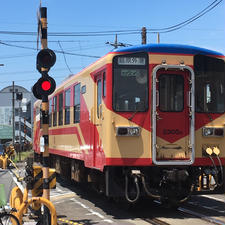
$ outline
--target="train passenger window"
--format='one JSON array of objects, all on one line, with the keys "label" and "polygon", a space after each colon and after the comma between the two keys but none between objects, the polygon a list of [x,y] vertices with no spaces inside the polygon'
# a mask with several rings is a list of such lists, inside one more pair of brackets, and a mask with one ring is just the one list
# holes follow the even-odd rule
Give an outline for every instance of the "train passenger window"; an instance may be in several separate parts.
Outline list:
[{"label": "train passenger window", "polygon": [[52,125],[52,99],[50,99],[49,102],[49,127],[53,126]]},{"label": "train passenger window", "polygon": [[149,84],[148,79],[148,55],[145,53],[137,53],[133,54],[129,54],[121,56],[115,56],[113,60],[113,110],[120,112],[142,112],[147,111],[148,107]]},{"label": "train passenger window", "polygon": [[102,82],[100,78],[97,82],[97,115],[99,119],[101,113],[99,107],[102,102]]},{"label": "train passenger window", "polygon": [[53,114],[53,126],[57,126],[57,97],[56,95],[53,99],[53,111],[54,109]]},{"label": "train passenger window", "polygon": [[74,123],[79,123],[80,121],[80,84],[76,84],[78,85],[75,85],[74,90]]},{"label": "train passenger window", "polygon": [[59,112],[58,121],[58,125],[63,125],[63,93],[62,93],[60,94],[59,95]]},{"label": "train passenger window", "polygon": [[70,124],[70,100],[71,90],[69,89],[65,91],[65,124]]},{"label": "train passenger window", "polygon": [[224,60],[211,57],[200,55],[196,55],[194,59],[195,81],[195,93],[196,93],[195,97],[196,111],[206,113],[223,113],[225,110],[225,86],[224,88],[225,82],[225,76],[224,78],[225,70],[225,65]]},{"label": "train passenger window", "polygon": [[83,85],[81,88],[81,93],[84,94],[86,93],[86,85]]},{"label": "train passenger window", "polygon": [[104,71],[103,76],[103,97],[106,97],[106,74]]},{"label": "train passenger window", "polygon": [[159,107],[161,111],[178,112],[179,112],[183,111],[184,105],[184,80],[182,76],[181,75],[169,74],[161,74],[159,77]]}]

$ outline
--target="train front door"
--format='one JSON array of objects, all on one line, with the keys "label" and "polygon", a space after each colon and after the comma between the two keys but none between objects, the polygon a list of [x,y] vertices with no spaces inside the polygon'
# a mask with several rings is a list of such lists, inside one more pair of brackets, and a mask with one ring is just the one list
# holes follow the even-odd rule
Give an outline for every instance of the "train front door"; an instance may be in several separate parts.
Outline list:
[{"label": "train front door", "polygon": [[153,84],[153,136],[153,149],[152,156],[154,164],[165,165],[174,165],[185,164],[189,165],[193,163],[194,157],[194,94],[193,90],[194,86],[194,74],[192,68],[184,69],[183,66],[173,66],[171,64],[169,68],[164,68],[164,66],[158,66],[158,70],[154,69]]}]

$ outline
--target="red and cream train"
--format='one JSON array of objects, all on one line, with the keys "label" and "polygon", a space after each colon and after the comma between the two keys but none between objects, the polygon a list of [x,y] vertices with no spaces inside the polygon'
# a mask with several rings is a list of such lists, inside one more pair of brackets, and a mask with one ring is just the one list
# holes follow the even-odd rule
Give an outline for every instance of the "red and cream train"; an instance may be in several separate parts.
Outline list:
[{"label": "red and cream train", "polygon": [[[217,52],[197,47],[182,45],[148,44],[144,45],[117,49],[109,53],[79,73],[71,77],[57,87],[56,91],[49,97],[49,116],[50,120],[49,137],[49,147],[51,166],[56,168],[57,172],[78,182],[89,182],[95,185],[98,190],[110,197],[123,197],[130,202],[136,202],[140,196],[147,196],[174,204],[184,201],[193,193],[225,192],[224,178],[225,158],[225,139],[224,135],[225,123],[225,69],[224,56]],[[40,113],[41,101],[37,101],[34,106],[34,151],[40,155],[40,139],[42,132],[40,121]]]}]

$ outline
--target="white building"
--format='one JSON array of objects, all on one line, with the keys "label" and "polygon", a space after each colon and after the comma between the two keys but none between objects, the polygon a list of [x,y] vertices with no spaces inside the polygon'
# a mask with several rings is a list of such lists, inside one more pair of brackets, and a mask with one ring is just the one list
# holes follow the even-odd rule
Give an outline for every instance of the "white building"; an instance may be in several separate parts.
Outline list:
[{"label": "white building", "polygon": [[[32,135],[33,113],[33,104],[35,100],[33,94],[26,89],[18,85],[14,85],[14,122],[15,120],[14,126],[15,130],[14,137],[14,141],[17,142],[19,141],[19,137],[21,137],[21,142],[27,141],[32,142]],[[0,92],[0,143],[4,143],[8,141],[13,141],[13,86],[9,86],[4,88]],[[18,100],[18,99],[22,92],[22,99]],[[21,124],[21,126],[18,125]],[[20,110],[21,107],[21,112]]]}]

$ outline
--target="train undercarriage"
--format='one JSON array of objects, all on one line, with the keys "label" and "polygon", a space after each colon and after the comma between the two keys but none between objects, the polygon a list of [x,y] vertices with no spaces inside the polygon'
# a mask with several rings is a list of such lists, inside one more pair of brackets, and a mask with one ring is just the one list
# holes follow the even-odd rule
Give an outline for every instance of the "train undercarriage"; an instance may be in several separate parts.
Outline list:
[{"label": "train undercarriage", "polygon": [[184,167],[178,166],[177,167],[171,166],[163,167],[165,166],[133,167],[120,166],[106,167],[103,172],[98,170],[85,167],[83,161],[77,160],[55,155],[51,155],[51,167],[56,168],[56,173],[65,178],[80,183],[89,183],[94,189],[112,199],[126,200],[128,202],[132,204],[137,202],[140,198],[147,197],[157,200],[164,204],[171,206],[177,206],[186,201],[192,194],[213,193],[225,193],[225,188],[224,180],[225,178],[225,171],[223,166],[188,166]]}]

